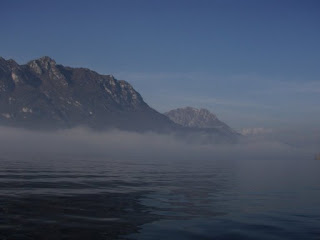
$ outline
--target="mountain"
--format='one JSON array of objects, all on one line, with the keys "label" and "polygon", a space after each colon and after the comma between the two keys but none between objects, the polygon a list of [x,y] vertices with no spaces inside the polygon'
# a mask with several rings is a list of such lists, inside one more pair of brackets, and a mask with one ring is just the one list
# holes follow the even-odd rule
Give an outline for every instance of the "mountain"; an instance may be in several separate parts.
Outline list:
[{"label": "mountain", "polygon": [[168,112],[164,113],[164,115],[168,116],[172,121],[182,126],[190,128],[211,131],[215,130],[223,135],[240,135],[236,131],[231,128],[226,124],[218,119],[215,115],[206,109],[198,109],[190,107],[186,107],[184,108],[180,108],[172,110]]},{"label": "mountain", "polygon": [[179,126],[147,105],[141,96],[130,84],[125,81],[116,79],[111,75],[101,75],[95,72],[85,68],[72,68],[57,64],[54,60],[49,57],[44,57],[31,61],[24,65],[19,65],[13,60],[6,60],[0,57],[0,124],[9,126],[36,129],[57,129],[75,127],[73,126],[82,125],[97,129],[116,128],[127,130],[146,131],[146,130],[161,131],[167,131],[180,128]]},{"label": "mountain", "polygon": [[206,110],[193,110],[189,108],[171,111],[165,115],[158,112],[148,106],[138,92],[126,81],[118,80],[111,75],[102,75],[85,68],[73,68],[58,64],[52,59],[46,56],[29,62],[21,66],[13,60],[6,60],[0,57],[0,125],[25,128],[29,129],[46,130],[64,129],[79,126],[84,126],[98,130],[102,130],[114,128],[132,131],[152,131],[162,133],[172,133],[177,136],[181,136],[186,139],[199,139],[206,142],[234,139],[238,135],[232,129],[212,116]]}]

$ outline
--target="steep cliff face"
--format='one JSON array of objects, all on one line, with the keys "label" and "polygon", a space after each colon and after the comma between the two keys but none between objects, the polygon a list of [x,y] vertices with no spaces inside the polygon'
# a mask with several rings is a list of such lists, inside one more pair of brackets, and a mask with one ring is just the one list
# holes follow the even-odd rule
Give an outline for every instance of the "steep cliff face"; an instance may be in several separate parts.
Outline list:
[{"label": "steep cliff face", "polygon": [[168,130],[178,127],[165,116],[150,108],[143,100],[141,96],[129,83],[115,79],[112,75],[101,75],[88,69],[82,68],[72,68],[59,65],[52,59],[48,57],[43,57],[39,59],[31,61],[24,65],[20,65],[12,60],[6,60],[0,57],[0,123],[5,125],[29,128],[44,129],[66,128],[79,125],[83,125],[95,128],[118,128],[128,130]]},{"label": "steep cliff face", "polygon": [[238,133],[231,128],[226,124],[218,119],[215,115],[206,109],[198,109],[190,107],[181,108],[175,109],[165,113],[165,115],[169,117],[172,121],[182,126],[190,128],[213,130],[223,133],[227,135],[238,135]]}]

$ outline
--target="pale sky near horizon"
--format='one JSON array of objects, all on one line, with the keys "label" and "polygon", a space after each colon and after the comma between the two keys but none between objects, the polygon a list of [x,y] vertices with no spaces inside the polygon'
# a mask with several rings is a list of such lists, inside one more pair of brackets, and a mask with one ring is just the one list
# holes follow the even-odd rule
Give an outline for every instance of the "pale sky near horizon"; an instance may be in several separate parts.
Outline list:
[{"label": "pale sky near horizon", "polygon": [[14,59],[21,64],[36,58],[47,55],[64,65],[89,68],[103,74],[113,74],[116,78],[126,80],[138,90],[149,105],[162,112],[178,107],[189,106],[208,108],[220,118],[236,129],[257,127],[270,128],[292,128],[303,127],[320,130],[320,2],[315,0],[298,1],[294,0],[179,0],[148,0],[86,1],[31,1],[2,0],[0,10],[0,56]]}]

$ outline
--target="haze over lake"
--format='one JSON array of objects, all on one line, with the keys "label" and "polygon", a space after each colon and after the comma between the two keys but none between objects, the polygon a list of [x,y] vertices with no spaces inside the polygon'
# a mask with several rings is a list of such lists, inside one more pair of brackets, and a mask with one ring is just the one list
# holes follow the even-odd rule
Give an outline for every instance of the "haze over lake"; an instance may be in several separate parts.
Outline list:
[{"label": "haze over lake", "polygon": [[270,140],[221,145],[189,143],[171,136],[148,133],[144,134],[116,131],[99,133],[84,129],[74,129],[57,133],[28,131],[6,128],[2,128],[1,132],[6,134],[0,138],[2,151],[0,180],[1,210],[1,237],[5,239],[115,239],[119,238],[130,239],[315,239],[319,236],[320,209],[319,204],[320,199],[319,174],[320,162],[315,160],[308,150],[302,147],[292,147],[283,143]]}]

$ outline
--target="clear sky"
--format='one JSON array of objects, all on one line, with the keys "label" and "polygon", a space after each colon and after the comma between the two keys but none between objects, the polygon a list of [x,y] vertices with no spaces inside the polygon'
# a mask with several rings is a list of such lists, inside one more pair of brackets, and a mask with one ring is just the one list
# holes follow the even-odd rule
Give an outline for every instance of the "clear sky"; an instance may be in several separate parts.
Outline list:
[{"label": "clear sky", "polygon": [[77,67],[87,67],[104,74],[112,74],[119,79],[124,79],[131,83],[151,106],[162,112],[178,107],[189,106],[208,108],[236,129],[251,127],[281,128],[307,126],[311,128],[320,128],[320,1],[303,0],[299,1],[289,0],[192,0],[156,0],[70,1],[31,1],[1,0],[0,13],[0,56],[14,59],[19,63],[25,63],[31,59],[47,55],[55,59],[57,63]]}]

